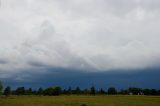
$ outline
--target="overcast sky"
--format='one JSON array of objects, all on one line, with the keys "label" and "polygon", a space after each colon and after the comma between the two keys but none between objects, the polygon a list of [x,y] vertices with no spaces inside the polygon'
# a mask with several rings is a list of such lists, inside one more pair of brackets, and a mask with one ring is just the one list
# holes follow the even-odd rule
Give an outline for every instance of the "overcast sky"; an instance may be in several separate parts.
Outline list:
[{"label": "overcast sky", "polygon": [[98,71],[121,70],[125,70],[129,71],[139,69],[155,68],[160,66],[160,0],[1,0],[0,7],[0,74],[0,78],[5,78],[17,73],[30,72],[28,71],[38,70],[37,73],[45,73],[45,69],[49,67],[55,67],[80,70],[92,72],[93,71],[100,72]]}]

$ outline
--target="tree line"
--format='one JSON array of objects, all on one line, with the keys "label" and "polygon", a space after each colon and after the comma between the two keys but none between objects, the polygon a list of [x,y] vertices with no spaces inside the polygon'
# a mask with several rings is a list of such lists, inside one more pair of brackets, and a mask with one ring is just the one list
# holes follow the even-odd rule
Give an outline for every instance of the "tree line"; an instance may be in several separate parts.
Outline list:
[{"label": "tree line", "polygon": [[40,88],[38,90],[34,90],[31,88],[26,89],[25,87],[18,87],[17,89],[13,90],[12,91],[10,86],[7,86],[7,87],[3,89],[3,86],[1,82],[0,83],[0,95],[7,95],[5,96],[14,95],[43,95],[50,96],[67,95],[75,94],[78,95],[97,95],[101,94],[108,95],[106,94],[111,95],[160,95],[160,90],[152,89],[145,89],[133,87],[129,87],[128,89],[124,89],[123,91],[123,89],[118,91],[115,87],[111,87],[107,89],[102,89],[104,88],[98,89],[96,89],[95,86],[92,86],[88,89],[80,89],[80,87],[75,87],[77,88],[73,89],[70,87],[69,87],[66,89],[62,89],[62,88],[58,86],[45,88],[46,89]]}]

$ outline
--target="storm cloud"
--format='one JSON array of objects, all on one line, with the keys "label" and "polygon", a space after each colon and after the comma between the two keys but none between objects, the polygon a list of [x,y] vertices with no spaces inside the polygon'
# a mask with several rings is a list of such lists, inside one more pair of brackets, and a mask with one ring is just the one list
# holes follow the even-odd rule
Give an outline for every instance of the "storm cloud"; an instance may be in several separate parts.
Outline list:
[{"label": "storm cloud", "polygon": [[119,1],[115,0],[13,0],[1,0],[0,13],[0,73],[2,73],[0,77],[6,77],[12,74],[30,71],[35,69],[37,70],[44,71],[49,67],[57,67],[69,69],[73,69],[93,72],[116,70],[127,70],[127,71],[139,69],[156,68],[160,66],[160,32],[159,28],[160,22],[160,0],[123,0]]}]

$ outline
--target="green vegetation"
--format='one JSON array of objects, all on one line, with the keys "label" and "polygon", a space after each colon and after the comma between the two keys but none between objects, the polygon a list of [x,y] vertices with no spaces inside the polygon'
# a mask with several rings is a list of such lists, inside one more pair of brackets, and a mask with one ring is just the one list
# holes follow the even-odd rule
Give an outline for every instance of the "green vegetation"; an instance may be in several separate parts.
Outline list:
[{"label": "green vegetation", "polygon": [[105,90],[106,89],[100,88],[102,89],[97,89],[93,86],[89,89],[80,89],[80,87],[75,87],[77,88],[73,89],[70,87],[67,89],[62,89],[62,88],[58,86],[46,88],[47,89],[40,88],[37,90],[32,90],[32,88],[27,89],[24,87],[18,87],[17,89],[13,90],[8,86],[9,87],[6,87],[5,91],[4,89],[3,95],[40,95],[51,96],[66,95],[70,95],[74,94],[79,95],[97,95],[101,94],[106,95],[153,95],[160,96],[160,90],[152,89],[144,89],[132,87],[128,88],[129,89],[121,90],[117,91],[114,87],[111,87]]},{"label": "green vegetation", "polygon": [[108,94],[113,94],[111,95],[117,94],[117,92],[115,88],[113,87],[112,87],[108,89]]},{"label": "green vegetation", "polygon": [[108,88],[108,90],[104,90],[103,88],[99,89],[96,89],[95,86],[93,86],[89,89],[85,89],[81,90],[80,87],[75,87],[77,88],[73,89],[70,87],[66,90],[67,89],[63,89],[59,86],[55,86],[47,88],[46,89],[40,88],[37,90],[32,90],[32,88],[27,89],[24,87],[18,87],[17,89],[13,90],[12,91],[10,86],[7,86],[4,90],[3,92],[3,86],[1,80],[0,83],[0,95],[2,94],[7,96],[12,95],[38,95],[51,96],[68,95],[76,94],[77,95],[97,95],[101,94],[102,95],[107,95],[105,94],[110,95],[147,95],[160,96],[160,90],[152,89],[145,89],[133,87],[128,88],[128,89],[117,91],[116,88],[112,87]]},{"label": "green vegetation", "polygon": [[43,94],[46,95],[52,96],[52,95],[56,96],[55,95],[57,96],[60,95],[61,91],[61,88],[59,87],[49,87],[51,88],[47,88],[44,92]]},{"label": "green vegetation", "polygon": [[11,90],[9,86],[8,85],[5,89],[3,94],[7,96],[9,96],[11,94]]},{"label": "green vegetation", "polygon": [[0,82],[0,96],[2,93],[3,86],[1,80]]},{"label": "green vegetation", "polygon": [[132,95],[98,95],[92,96],[86,95],[74,95],[66,96],[68,95],[54,96],[33,96],[29,95],[31,96],[1,96],[0,99],[0,106],[160,106],[160,96],[150,96],[138,95],[140,96]]},{"label": "green vegetation", "polygon": [[[61,87],[57,86],[46,88],[47,89],[40,88],[37,90],[32,90],[32,88],[19,87],[12,91],[10,86],[7,86],[3,91],[3,86],[1,82],[0,83],[0,94],[4,94],[0,96],[0,106],[160,106],[160,90],[152,89],[143,89],[139,88],[131,87],[127,89],[118,91],[113,87],[108,88],[108,91],[106,88],[106,90],[102,88],[101,89],[97,89],[93,86],[89,89],[80,89],[80,87],[75,87],[77,88],[73,89],[70,87],[66,90],[67,89],[62,89]],[[150,95],[151,96],[146,96],[146,95]]]},{"label": "green vegetation", "polygon": [[91,89],[91,94],[94,95],[96,94],[96,91],[94,86],[92,86]]}]

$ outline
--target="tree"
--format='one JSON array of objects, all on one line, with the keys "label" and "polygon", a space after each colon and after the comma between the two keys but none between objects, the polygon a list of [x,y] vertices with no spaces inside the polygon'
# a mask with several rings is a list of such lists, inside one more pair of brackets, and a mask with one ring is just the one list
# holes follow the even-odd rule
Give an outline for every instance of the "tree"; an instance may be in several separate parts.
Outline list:
[{"label": "tree", "polygon": [[53,88],[51,87],[48,88],[44,90],[44,95],[48,95],[51,96],[53,91]]},{"label": "tree", "polygon": [[26,90],[26,94],[28,95],[32,95],[33,91],[32,93],[32,88],[28,88],[30,89]]},{"label": "tree", "polygon": [[144,89],[143,91],[144,95],[151,95],[152,93],[150,92],[153,92],[149,89]]},{"label": "tree", "polygon": [[59,87],[50,87],[44,90],[44,95],[50,95],[48,96],[56,95],[60,95],[61,91],[61,88]]},{"label": "tree", "polygon": [[76,87],[75,92],[76,94],[80,94],[81,92],[80,88],[78,87]]},{"label": "tree", "polygon": [[157,93],[157,95],[160,95],[160,90],[158,90]]},{"label": "tree", "polygon": [[53,90],[53,95],[60,95],[61,93],[61,87],[57,86],[58,87],[54,87]]},{"label": "tree", "polygon": [[7,86],[4,91],[4,95],[9,96],[11,94],[11,90],[10,86]]},{"label": "tree", "polygon": [[39,95],[43,95],[43,89],[41,88],[39,88],[37,94]]},{"label": "tree", "polygon": [[121,89],[119,93],[119,94],[123,95],[127,95],[128,94],[128,90],[125,90]]},{"label": "tree", "polygon": [[128,89],[129,93],[131,93],[135,95],[137,95],[141,93],[143,91],[139,88],[133,87],[131,87]]},{"label": "tree", "polygon": [[0,83],[0,95],[2,95],[3,86],[1,80]]},{"label": "tree", "polygon": [[62,93],[65,94],[67,94],[67,90],[65,89],[63,89]]},{"label": "tree", "polygon": [[157,93],[156,89],[151,89],[151,94],[153,95],[157,95]]},{"label": "tree", "polygon": [[92,86],[91,89],[91,94],[94,95],[96,94],[96,91],[94,86]]},{"label": "tree", "polygon": [[87,88],[82,91],[84,93],[82,94],[88,95],[86,94],[90,94],[90,92]]},{"label": "tree", "polygon": [[105,94],[106,93],[103,89],[102,87],[99,92],[101,94]]},{"label": "tree", "polygon": [[115,88],[114,87],[110,87],[109,89],[108,87],[108,94],[113,94],[111,95],[117,94],[117,92]]},{"label": "tree", "polygon": [[67,94],[72,94],[72,88],[70,86],[67,91]]},{"label": "tree", "polygon": [[24,95],[25,93],[25,88],[24,87],[20,87],[16,89],[15,94],[18,95]]}]

